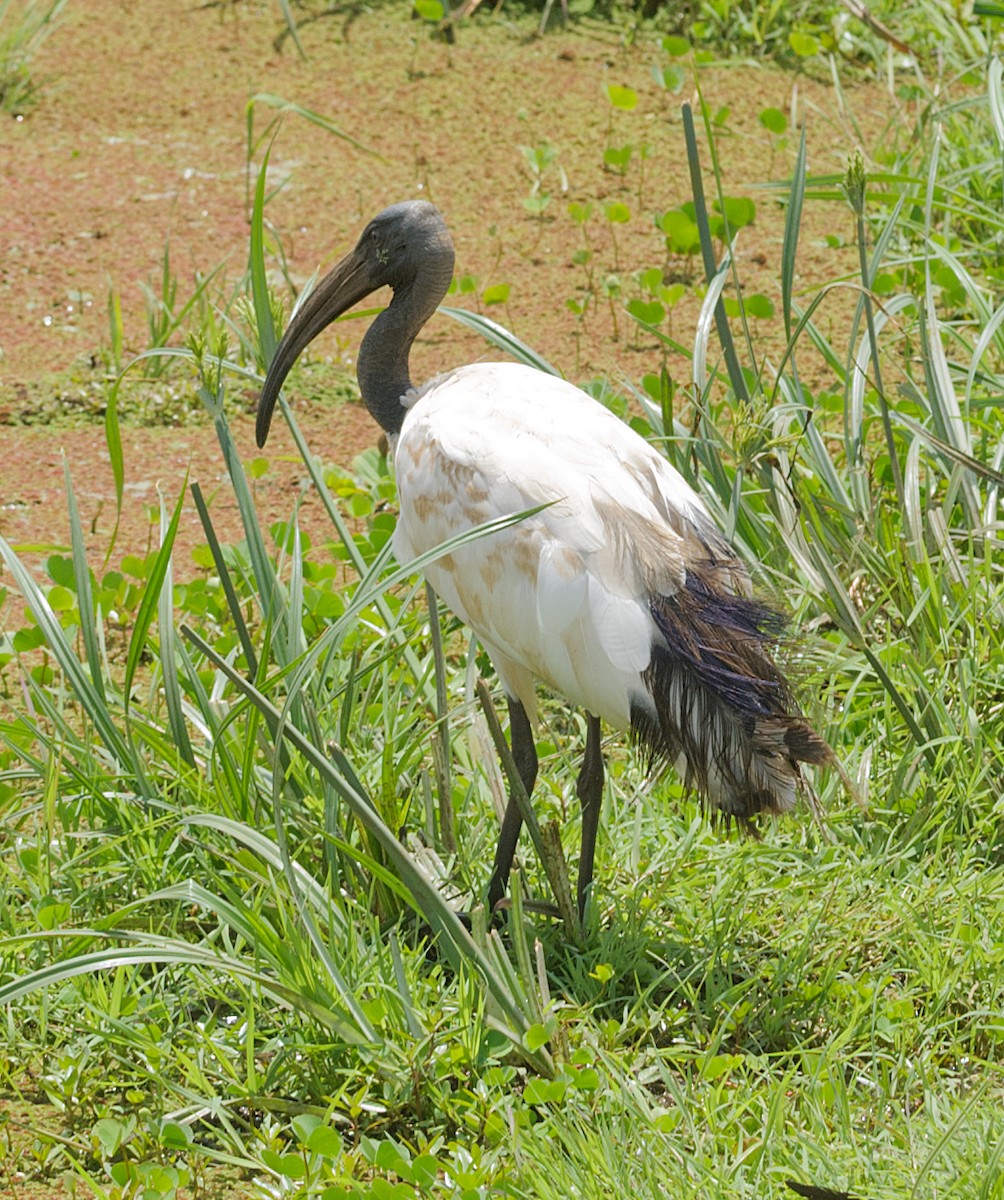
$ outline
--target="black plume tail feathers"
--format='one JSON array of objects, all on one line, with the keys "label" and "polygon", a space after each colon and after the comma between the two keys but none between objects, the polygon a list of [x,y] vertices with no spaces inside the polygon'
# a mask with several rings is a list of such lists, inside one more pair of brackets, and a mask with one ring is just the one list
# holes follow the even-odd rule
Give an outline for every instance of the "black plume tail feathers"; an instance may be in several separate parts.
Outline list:
[{"label": "black plume tail feathers", "polygon": [[632,735],[653,760],[664,759],[677,766],[687,786],[693,786],[714,812],[747,826],[758,812],[782,812],[793,806],[798,788],[804,783],[800,764],[832,764],[835,760],[831,750],[798,710],[790,686],[770,653],[784,631],[785,619],[767,604],[718,585],[713,567],[705,572],[689,570],[685,584],[674,596],[653,595],[649,607],[658,632],[644,680],[648,694],[633,705],[631,716]]}]

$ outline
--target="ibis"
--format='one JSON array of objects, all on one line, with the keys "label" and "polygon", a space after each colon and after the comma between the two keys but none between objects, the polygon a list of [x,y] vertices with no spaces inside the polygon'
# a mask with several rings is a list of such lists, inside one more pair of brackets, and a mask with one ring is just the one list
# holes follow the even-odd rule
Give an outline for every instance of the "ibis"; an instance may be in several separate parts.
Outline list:
[{"label": "ibis", "polygon": [[[441,212],[427,201],[408,201],[388,207],[369,222],[354,249],[325,276],[295,312],[270,364],[257,411],[257,442],[264,446],[280,387],[300,352],[332,321],[376,290],[389,285],[393,297],[364,333],[356,367],[362,398],[393,448],[400,511],[392,548],[403,563],[463,532],[506,515],[539,510],[522,520],[464,544],[427,565],[426,576],[438,595],[473,631],[493,662],[507,699],[512,754],[527,794],[532,793],[539,765],[533,736],[537,684],[542,683],[586,713],[585,749],[576,788],[582,811],[577,898],[581,916],[590,893],[604,779],[600,723],[628,733],[650,759],[670,762],[711,811],[747,826],[758,813],[788,811],[804,781],[801,765],[830,762],[831,750],[798,710],[791,687],[773,657],[784,620],[753,594],[749,573],[690,486],[659,452],[605,407],[568,382],[514,362],[480,362],[447,371],[416,388],[409,374],[410,346],[448,291],[454,268],[454,246]],[[522,821],[516,800],[509,796],[486,897],[492,911],[506,892]]]}]

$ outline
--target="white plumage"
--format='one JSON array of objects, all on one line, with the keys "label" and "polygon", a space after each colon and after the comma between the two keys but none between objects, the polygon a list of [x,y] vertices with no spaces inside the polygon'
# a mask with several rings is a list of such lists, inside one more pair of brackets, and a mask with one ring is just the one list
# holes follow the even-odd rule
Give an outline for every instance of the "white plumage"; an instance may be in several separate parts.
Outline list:
[{"label": "white plumage", "polygon": [[425,573],[440,597],[477,633],[509,694],[517,697],[533,720],[536,678],[620,731],[629,728],[632,703],[650,702],[642,677],[658,634],[647,600],[653,590],[671,597],[685,581],[684,538],[667,523],[660,510],[673,509],[681,523],[713,530],[702,503],[672,466],[616,416],[569,383],[516,363],[490,363],[465,366],[435,379],[419,390],[409,405],[394,453],[401,507],[393,548],[404,563],[474,526],[545,504],[550,506],[514,526],[475,541],[428,567]]},{"label": "white plumage", "polygon": [[[395,296],[364,335],[357,366],[363,399],[394,445],[400,509],[393,549],[404,563],[477,525],[544,505],[538,513],[445,554],[426,569],[438,595],[473,629],[491,657],[508,697],[513,755],[528,794],[536,781],[537,761],[531,726],[540,681],[588,712],[586,747],[577,787],[583,811],[578,899],[581,913],[588,898],[604,777],[599,720],[628,731],[652,758],[667,758],[714,809],[746,823],[758,812],[789,809],[802,778],[800,763],[829,763],[832,754],[796,710],[790,690],[769,651],[784,625],[775,612],[752,597],[747,572],[686,482],[657,451],[588,395],[562,380],[513,363],[474,364],[451,371],[415,390],[407,366],[412,340],[445,294],[453,272],[453,246],[441,216],[431,204],[418,201],[393,206],[371,220],[355,249],[327,275],[294,315],[270,366],[258,410],[258,443],[263,446],[279,387],[300,351],[331,321],[377,288],[389,284]],[[509,798],[488,893],[490,907],[504,895],[522,821],[513,798]]]}]

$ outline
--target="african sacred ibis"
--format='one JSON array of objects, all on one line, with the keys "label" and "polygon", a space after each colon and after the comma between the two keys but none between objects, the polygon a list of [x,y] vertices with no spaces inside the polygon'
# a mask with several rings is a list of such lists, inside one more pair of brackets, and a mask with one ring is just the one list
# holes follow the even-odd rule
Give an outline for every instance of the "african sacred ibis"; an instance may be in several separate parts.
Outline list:
[{"label": "african sacred ibis", "polygon": [[[536,681],[542,681],[588,713],[586,747],[576,789],[583,809],[577,903],[582,913],[590,889],[604,778],[600,721],[630,733],[650,757],[670,760],[713,810],[746,823],[759,811],[779,812],[792,807],[803,764],[829,762],[831,751],[795,708],[790,687],[769,653],[783,623],[773,610],[752,597],[747,571],[684,479],[658,452],[607,409],[565,381],[514,363],[477,363],[450,371],[415,389],[408,372],[411,343],[448,291],[455,253],[442,214],[427,201],[410,201],[387,208],[368,223],[356,247],[321,281],[292,318],[268,371],[257,413],[257,444],[264,445],[279,389],[298,355],[330,322],[382,285],[390,285],[394,296],[364,335],[356,364],[362,397],[393,447],[400,507],[393,549],[402,563],[483,522],[548,504],[533,516],[437,559],[425,572],[436,592],[471,627],[492,659],[507,696],[513,756],[528,794],[532,792],[538,765],[532,732]],[[518,807],[509,797],[487,897],[492,910],[506,890],[521,824]]]}]

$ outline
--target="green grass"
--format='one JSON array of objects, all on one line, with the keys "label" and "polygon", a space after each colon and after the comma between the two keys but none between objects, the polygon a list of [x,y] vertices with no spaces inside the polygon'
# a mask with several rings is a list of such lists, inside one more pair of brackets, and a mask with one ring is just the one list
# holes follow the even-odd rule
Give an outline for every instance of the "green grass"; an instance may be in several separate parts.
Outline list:
[{"label": "green grass", "polygon": [[0,0],[0,112],[21,117],[36,101],[39,88],[38,78],[32,75],[31,62],[58,19],[68,0]]},{"label": "green grass", "polygon": [[[163,500],[160,550],[103,573],[86,560],[69,470],[72,552],[50,559],[43,587],[4,542],[0,552],[34,616],[0,644],[12,715],[0,724],[0,994],[8,1048],[0,1084],[11,1095],[43,1093],[60,1113],[60,1129],[39,1137],[35,1158],[97,1196],[214,1194],[224,1167],[269,1196],[784,1197],[789,1179],[876,1199],[1004,1197],[1004,694],[998,508],[1004,458],[1000,181],[1000,65],[977,66],[983,105],[932,105],[913,143],[841,178],[811,178],[800,153],[786,198],[788,218],[778,263],[787,351],[770,371],[756,343],[755,311],[728,254],[730,200],[692,137],[694,271],[705,308],[690,344],[691,379],[675,394],[659,374],[604,397],[666,449],[757,569],[759,586],[786,596],[799,636],[790,653],[810,710],[855,779],[855,797],[833,776],[817,780],[822,812],[768,826],[761,842],[719,839],[672,775],[649,781],[630,752],[611,738],[597,890],[582,933],[529,913],[522,894],[548,897],[548,876],[527,847],[506,934],[488,933],[480,908],[497,830],[491,801],[505,790],[475,680],[487,662],[446,615],[440,644],[415,570],[390,560],[394,481],[375,451],[346,471],[317,462],[282,403],[331,526],[331,550],[307,544],[295,521],[263,531],[225,417],[227,387],[246,387],[273,341],[277,301],[267,288],[264,168],[256,192],[247,301],[170,353],[196,372],[245,527],[241,543],[221,547],[202,499],[204,577],[176,586],[170,560],[184,488]],[[835,289],[799,297],[795,287],[803,206],[846,194],[862,252],[853,287],[858,306],[845,344],[826,340],[820,319]],[[578,840],[574,780],[582,717],[545,702],[536,808],[542,825],[557,822],[569,854]],[[673,346],[661,317],[625,297],[624,321]],[[545,370],[530,348],[470,313],[465,322]],[[812,394],[798,371],[808,356],[823,356],[830,383]],[[696,109],[708,146],[725,155],[713,114]],[[474,912],[470,934],[454,911]]]}]

